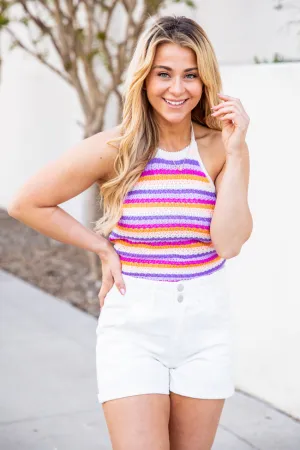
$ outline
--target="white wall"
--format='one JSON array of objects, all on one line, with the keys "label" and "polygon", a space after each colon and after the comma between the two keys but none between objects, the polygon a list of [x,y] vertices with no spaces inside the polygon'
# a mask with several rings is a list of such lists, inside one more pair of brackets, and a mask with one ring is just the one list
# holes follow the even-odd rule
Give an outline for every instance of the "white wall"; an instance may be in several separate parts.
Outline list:
[{"label": "white wall", "polygon": [[[235,334],[236,386],[271,403],[280,409],[300,418],[300,389],[299,346],[300,330],[298,324],[300,304],[297,258],[300,249],[299,228],[299,187],[297,173],[299,165],[298,110],[300,68],[298,64],[255,65],[222,65],[221,69],[224,85],[224,93],[241,98],[251,120],[248,137],[251,159],[251,170],[249,200],[254,220],[254,230],[250,240],[244,246],[239,256],[227,261],[232,291],[232,304]],[[0,205],[5,208],[15,191],[32,174],[49,161],[57,158],[62,152],[82,138],[82,130],[75,124],[81,115],[75,95],[62,81],[47,70],[23,55],[8,56],[4,67],[0,95],[1,158],[0,173]],[[240,33],[235,16],[230,16],[235,1],[227,0],[227,19],[233,20],[228,24],[223,7],[223,20],[218,19],[208,1],[198,2],[207,8],[206,17],[203,8],[201,18],[212,28],[215,19],[214,40],[222,60],[228,60],[231,55],[235,62],[242,55],[234,45],[233,38]],[[245,47],[245,63],[252,55],[254,48],[259,49],[267,56],[264,49],[279,50],[263,39],[262,26],[257,23],[251,47]],[[85,193],[62,206],[84,224]],[[227,26],[224,40],[224,28],[217,30],[220,24]],[[236,29],[229,33],[230,25]]]},{"label": "white wall", "polygon": [[299,26],[288,26],[288,21],[300,17],[300,0],[294,0],[286,3],[294,5],[299,10],[292,8],[279,11],[274,10],[273,6],[277,3],[275,0],[193,0],[197,7],[197,11],[193,12],[188,8],[179,4],[170,6],[164,10],[167,14],[174,14],[185,15],[194,19],[204,28],[213,44],[220,64],[252,64],[255,54],[260,60],[266,58],[271,61],[276,52],[281,54],[287,59],[300,59],[300,46]]},{"label": "white wall", "polygon": [[232,293],[232,304],[236,334],[235,346],[236,354],[236,381],[239,388],[270,402],[277,407],[300,418],[300,370],[299,353],[300,331],[299,323],[300,303],[299,272],[298,255],[300,250],[299,225],[299,173],[300,160],[299,115],[297,101],[300,97],[300,63],[280,65],[222,67],[224,93],[240,98],[251,119],[247,141],[250,151],[251,165],[249,201],[254,220],[254,230],[250,240],[246,242],[238,257],[227,261],[229,270]]},{"label": "white wall", "polygon": [[[55,159],[70,146],[82,139],[82,130],[75,123],[82,118],[76,97],[70,87],[47,69],[22,54],[15,54],[7,58],[3,69],[0,96],[1,163],[0,168],[0,206],[6,207],[15,191],[33,174],[41,167]],[[84,212],[82,204],[85,194],[66,203],[64,207],[80,221],[84,220]]]}]

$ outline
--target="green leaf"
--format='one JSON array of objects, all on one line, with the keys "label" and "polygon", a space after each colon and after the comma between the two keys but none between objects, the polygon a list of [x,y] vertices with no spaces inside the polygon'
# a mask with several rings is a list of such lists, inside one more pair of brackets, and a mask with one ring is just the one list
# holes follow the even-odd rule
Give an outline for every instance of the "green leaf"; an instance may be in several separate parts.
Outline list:
[{"label": "green leaf", "polygon": [[10,21],[9,20],[8,18],[2,15],[0,15],[0,28],[2,28],[8,25]]},{"label": "green leaf", "polygon": [[145,0],[146,6],[147,4],[147,9],[150,14],[156,14],[159,9],[164,7],[164,2],[163,2],[159,0]]},{"label": "green leaf", "polygon": [[102,53],[104,52],[99,51],[98,54],[103,64],[107,70],[109,72],[110,72],[109,63],[108,59],[107,58],[106,54]]},{"label": "green leaf", "polygon": [[195,3],[191,0],[172,0],[173,3],[183,3],[187,6],[192,8],[196,8],[196,7]]},{"label": "green leaf", "polygon": [[104,32],[99,32],[96,34],[96,38],[99,40],[104,41],[106,38],[106,33]]},{"label": "green leaf", "polygon": [[278,53],[276,52],[273,57],[273,62],[275,63],[279,63],[284,62],[284,57]]},{"label": "green leaf", "polygon": [[78,39],[82,42],[83,41],[85,37],[84,33],[84,29],[82,28],[79,28],[75,29],[75,34]]},{"label": "green leaf", "polygon": [[99,50],[100,49],[97,48],[93,49],[88,53],[86,55],[88,61],[91,62],[96,55],[99,54]]},{"label": "green leaf", "polygon": [[186,0],[185,2],[187,6],[192,8],[194,9],[196,8],[196,4],[191,0]]},{"label": "green leaf", "polygon": [[72,67],[72,63],[73,62],[69,61],[63,64],[64,68],[66,71],[67,72],[69,73],[71,71]]},{"label": "green leaf", "polygon": [[29,18],[27,17],[23,17],[20,19],[20,23],[24,24],[26,26],[30,25],[29,24]]},{"label": "green leaf", "polygon": [[11,5],[10,3],[4,0],[1,0],[0,2],[0,6],[1,12],[3,12],[7,10]]},{"label": "green leaf", "polygon": [[9,51],[12,51],[19,46],[18,42],[17,41],[13,41],[10,45],[9,47]]}]

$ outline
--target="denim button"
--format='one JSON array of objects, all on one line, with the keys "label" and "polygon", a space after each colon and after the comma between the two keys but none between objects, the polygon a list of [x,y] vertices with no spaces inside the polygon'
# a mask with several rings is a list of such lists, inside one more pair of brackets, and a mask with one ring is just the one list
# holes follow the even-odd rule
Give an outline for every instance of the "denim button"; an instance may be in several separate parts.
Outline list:
[{"label": "denim button", "polygon": [[179,294],[177,298],[178,302],[182,302],[184,297],[182,294]]},{"label": "denim button", "polygon": [[179,284],[177,287],[177,290],[180,291],[180,292],[184,290],[184,288],[183,284]]}]

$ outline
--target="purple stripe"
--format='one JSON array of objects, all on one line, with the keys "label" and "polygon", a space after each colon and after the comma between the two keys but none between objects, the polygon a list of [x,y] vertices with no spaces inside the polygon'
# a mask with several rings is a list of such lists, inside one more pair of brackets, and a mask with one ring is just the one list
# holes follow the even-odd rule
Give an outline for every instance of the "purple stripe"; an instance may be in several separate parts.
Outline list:
[{"label": "purple stripe", "polygon": [[208,225],[201,225],[189,223],[177,223],[157,224],[145,224],[134,226],[131,224],[127,224],[119,221],[119,225],[123,227],[131,230],[142,229],[150,229],[165,228],[167,229],[173,227],[180,227],[183,229],[190,227],[198,229],[202,229],[209,230],[210,226]]},{"label": "purple stripe", "polygon": [[146,263],[142,258],[121,258],[121,261],[131,262],[141,264],[156,264],[160,265],[168,264],[172,264],[172,266],[184,267],[192,263],[195,264],[199,264],[199,265],[213,261],[218,258],[218,255],[214,255],[207,258],[195,260],[180,262],[182,261],[176,262],[178,261],[166,261],[168,260],[162,261],[159,260],[148,258]]},{"label": "purple stripe", "polygon": [[116,239],[120,239],[126,242],[134,244],[135,243],[143,243],[147,244],[148,243],[152,243],[156,245],[156,246],[171,245],[175,244],[180,245],[186,245],[198,243],[210,243],[212,239],[208,238],[186,239],[186,240],[178,238],[174,238],[170,237],[166,238],[159,238],[151,237],[147,238],[143,237],[139,238],[128,238],[121,235],[113,231],[109,236],[110,240]]},{"label": "purple stripe", "polygon": [[188,199],[168,198],[148,198],[142,199],[127,199],[123,202],[126,204],[130,204],[153,203],[162,203],[166,202],[171,203],[169,202],[176,203],[183,203],[182,199],[183,200],[185,200],[184,203],[195,204],[209,204],[213,205],[215,204],[215,200],[195,199]]},{"label": "purple stripe", "polygon": [[144,194],[148,195],[153,193],[153,194],[174,193],[179,194],[194,194],[192,193],[207,195],[212,197],[216,197],[216,193],[200,189],[135,189],[133,190],[128,192],[127,196],[137,195],[140,194]]},{"label": "purple stripe", "polygon": [[168,221],[160,221],[155,223],[145,220],[143,220],[141,224],[136,223],[136,224],[131,223],[124,220],[124,221],[120,219],[118,223],[118,225],[133,229],[159,227],[180,226],[184,228],[184,226],[193,227],[197,227],[207,229],[209,229],[210,225],[210,223],[205,222],[201,223],[201,219],[199,219],[195,222],[187,222],[184,218],[183,221],[172,222],[170,218]]},{"label": "purple stripe", "polygon": [[[200,258],[205,257],[209,255],[217,255],[216,251],[212,250],[204,253],[203,254],[199,253],[192,255],[171,254],[151,254],[150,256],[156,258],[178,258],[185,259],[196,258]],[[149,257],[149,254],[146,254],[142,255],[138,253],[134,253],[126,252],[118,250],[118,254],[121,256],[128,257],[134,257],[147,259]]]},{"label": "purple stripe", "polygon": [[211,196],[204,194],[191,194],[187,196],[179,191],[176,193],[163,193],[159,194],[155,192],[150,191],[148,194],[138,195],[139,194],[126,197],[124,201],[134,201],[138,202],[142,199],[148,199],[150,198],[154,200],[159,199],[157,200],[164,198],[177,198],[179,202],[180,201],[197,200],[201,201],[202,200],[210,200],[215,203],[216,202],[216,198],[212,198]]},{"label": "purple stripe", "polygon": [[211,220],[211,218],[200,217],[189,215],[181,215],[175,214],[177,215],[166,215],[162,216],[158,215],[146,216],[132,216],[123,214],[122,219],[131,220],[144,220],[142,221],[148,220],[173,219],[178,220],[180,219],[195,220],[199,221],[200,220],[208,222],[212,221]]},{"label": "purple stripe", "polygon": [[[153,165],[159,163],[168,164],[173,165],[174,163],[172,162],[173,160],[162,158],[155,157],[151,159],[147,166]],[[196,166],[200,166],[199,162],[195,159],[191,159],[189,158],[185,159],[186,158],[183,158],[176,160],[175,163],[179,163],[180,165],[180,161],[182,164],[184,161],[188,164],[194,165]]]},{"label": "purple stripe", "polygon": [[[147,226],[145,227],[157,226],[170,225],[175,222],[171,222],[171,219],[163,220],[165,218],[160,218],[162,219],[158,222],[153,223],[153,221],[142,220],[142,224],[140,225],[139,223],[135,223],[135,224],[127,220],[119,220],[118,225],[127,226],[133,229],[139,228],[142,225]],[[196,221],[196,225],[199,225],[202,229],[207,223],[207,227],[209,227],[211,222],[210,218],[209,221],[203,221],[203,219],[202,218],[198,218],[194,223],[190,223],[185,219],[182,219],[182,221],[178,221],[178,225],[181,226],[189,223],[189,224],[189,226],[194,226]]]},{"label": "purple stripe", "polygon": [[206,271],[194,273],[195,274],[149,274],[141,273],[135,272],[137,273],[128,272],[122,269],[123,274],[135,277],[148,279],[149,280],[153,279],[154,280],[157,278],[164,279],[161,281],[175,281],[187,279],[192,279],[197,277],[209,275],[216,271],[221,269],[227,260],[225,258],[220,265]]}]

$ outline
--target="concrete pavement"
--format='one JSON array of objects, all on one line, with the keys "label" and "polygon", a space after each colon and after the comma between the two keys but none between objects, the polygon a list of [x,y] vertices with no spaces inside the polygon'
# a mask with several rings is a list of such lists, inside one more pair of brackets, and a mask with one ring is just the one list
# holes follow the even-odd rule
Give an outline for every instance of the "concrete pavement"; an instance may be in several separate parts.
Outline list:
[{"label": "concrete pavement", "polygon": [[[6,272],[0,271],[0,322],[1,330],[0,353],[0,449],[8,450],[110,450],[111,447],[102,409],[97,400],[95,354],[96,326],[97,322],[95,318],[64,301],[56,298]],[[300,450],[300,423],[273,408],[269,405],[237,390],[235,395],[226,401],[214,445],[212,450]]]}]

